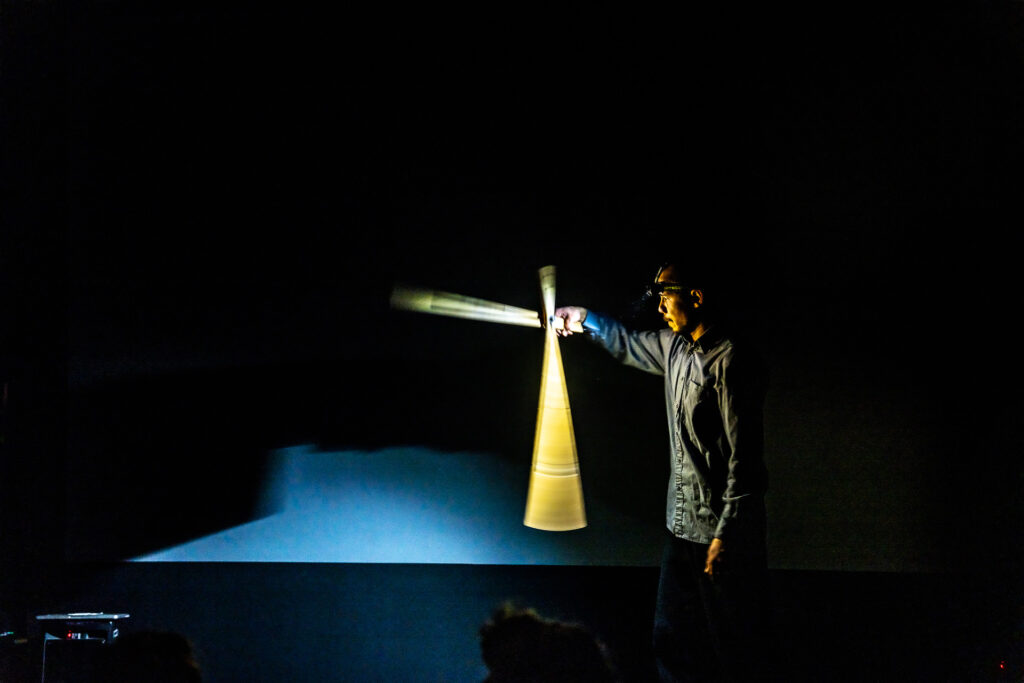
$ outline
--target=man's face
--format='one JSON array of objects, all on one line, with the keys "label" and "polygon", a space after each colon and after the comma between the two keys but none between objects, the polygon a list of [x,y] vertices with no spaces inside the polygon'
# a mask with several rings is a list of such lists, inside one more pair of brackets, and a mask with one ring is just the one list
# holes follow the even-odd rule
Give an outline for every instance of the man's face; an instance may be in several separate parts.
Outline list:
[{"label": "man's face", "polygon": [[[670,291],[661,293],[658,309],[665,321],[675,333],[688,333],[696,326],[695,311],[693,304],[693,298],[689,291]],[[678,283],[675,266],[669,266],[658,275],[657,282],[662,283]]]}]

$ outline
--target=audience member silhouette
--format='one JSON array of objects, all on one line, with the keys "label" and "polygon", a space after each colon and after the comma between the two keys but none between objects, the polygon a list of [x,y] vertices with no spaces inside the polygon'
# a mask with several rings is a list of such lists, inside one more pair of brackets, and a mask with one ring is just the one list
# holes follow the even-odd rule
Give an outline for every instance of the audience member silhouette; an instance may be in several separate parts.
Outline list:
[{"label": "audience member silhouette", "polygon": [[183,636],[175,633],[155,632],[139,632],[122,635],[110,646],[104,659],[104,665],[100,667],[96,683],[202,683],[201,669],[196,660],[191,643]]},{"label": "audience member silhouette", "polygon": [[615,679],[605,648],[589,631],[582,626],[544,618],[533,610],[504,605],[480,629],[482,657],[490,673],[485,683],[612,683]]}]

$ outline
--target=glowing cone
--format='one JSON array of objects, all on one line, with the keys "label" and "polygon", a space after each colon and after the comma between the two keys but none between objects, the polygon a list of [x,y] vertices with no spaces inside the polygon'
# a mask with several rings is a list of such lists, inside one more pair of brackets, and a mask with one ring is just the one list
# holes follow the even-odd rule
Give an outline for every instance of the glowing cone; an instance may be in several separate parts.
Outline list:
[{"label": "glowing cone", "polygon": [[[540,396],[532,465],[524,521],[525,526],[550,531],[562,531],[582,528],[586,526],[582,487],[568,395],[558,340],[553,325],[547,324]],[[542,315],[549,322],[554,311],[555,291],[555,267],[548,266],[540,270],[541,288],[544,307]]]}]

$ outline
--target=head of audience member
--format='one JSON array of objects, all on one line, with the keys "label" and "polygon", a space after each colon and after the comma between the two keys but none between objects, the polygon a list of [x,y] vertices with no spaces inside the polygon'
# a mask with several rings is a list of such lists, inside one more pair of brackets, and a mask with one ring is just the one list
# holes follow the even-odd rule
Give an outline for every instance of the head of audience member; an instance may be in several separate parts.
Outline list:
[{"label": "head of audience member", "polygon": [[480,629],[482,655],[490,673],[485,683],[612,683],[614,676],[604,646],[585,627],[542,617],[533,610],[504,605]]},{"label": "head of audience member", "polygon": [[200,668],[196,660],[191,643],[181,634],[162,632],[138,632],[121,635],[110,647],[99,679],[100,683],[201,683],[202,679]]}]

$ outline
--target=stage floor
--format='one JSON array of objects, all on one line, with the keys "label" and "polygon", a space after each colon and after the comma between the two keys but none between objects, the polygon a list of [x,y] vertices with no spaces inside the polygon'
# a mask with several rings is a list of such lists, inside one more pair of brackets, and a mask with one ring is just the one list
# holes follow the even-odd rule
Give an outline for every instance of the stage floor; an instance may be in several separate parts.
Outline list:
[{"label": "stage floor", "polygon": [[[607,644],[626,682],[651,680],[649,638],[658,569],[649,567],[447,565],[310,563],[200,563],[146,562],[64,567],[51,583],[52,594],[35,596],[29,610],[33,614],[78,611],[130,613],[123,632],[150,630],[172,631],[187,636],[194,645],[207,682],[434,681],[482,681],[486,674],[479,652],[478,628],[505,600],[536,609],[545,616],[585,624]],[[998,667],[1020,665],[1011,650],[1013,609],[997,582],[933,575],[777,571],[772,574],[779,653],[795,681],[1016,681]],[[4,649],[4,680],[39,680],[38,633],[30,633],[30,643]]]}]

